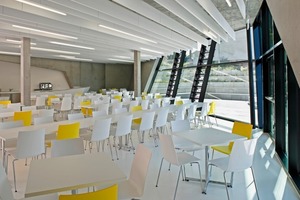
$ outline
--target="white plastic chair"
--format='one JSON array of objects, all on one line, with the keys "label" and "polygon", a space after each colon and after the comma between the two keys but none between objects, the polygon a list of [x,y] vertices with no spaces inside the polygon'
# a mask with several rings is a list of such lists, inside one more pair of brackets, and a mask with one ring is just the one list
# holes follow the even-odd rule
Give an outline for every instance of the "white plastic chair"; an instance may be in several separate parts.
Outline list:
[{"label": "white plastic chair", "polygon": [[[110,135],[113,136],[114,136],[114,144],[117,157],[117,160],[119,160],[117,149],[116,139],[118,136],[119,140],[122,136],[128,136],[131,132],[131,128],[133,115],[131,114],[129,115],[124,115],[120,116],[118,120],[117,125],[116,127],[111,127]],[[132,139],[130,135],[131,146],[132,144],[132,149],[134,149]],[[121,144],[118,145],[121,147]]]},{"label": "white plastic chair", "polygon": [[7,151],[5,154],[6,158],[6,168],[7,170],[8,162],[8,157],[9,155],[13,157],[12,166],[13,164],[13,172],[14,180],[15,192],[17,192],[16,182],[15,163],[16,160],[29,158],[30,157],[36,157],[36,158],[40,155],[45,155],[45,129],[38,129],[40,130],[26,131],[21,131],[18,133],[17,144],[15,149]]},{"label": "white plastic chair", "polygon": [[142,108],[142,110],[147,110],[148,109],[149,101],[147,98],[146,100],[142,100],[141,104]]},{"label": "white plastic chair", "polygon": [[131,111],[132,107],[138,106],[139,105],[139,101],[138,100],[134,100],[130,102],[129,107],[129,113]]},{"label": "white plastic chair", "polygon": [[198,105],[196,104],[191,104],[189,108],[188,109],[188,114],[187,118],[190,122],[194,123],[195,127],[197,125],[196,122],[196,112]]},{"label": "white plastic chair", "polygon": [[38,115],[39,117],[48,116],[52,116],[53,118],[54,113],[54,109],[42,109],[38,111]]},{"label": "white plastic chair", "polygon": [[127,113],[127,111],[128,113],[127,108],[117,108],[114,110],[114,114],[116,114]]},{"label": "white plastic chair", "polygon": [[112,104],[111,110],[112,108],[112,114],[115,114],[115,110],[118,109],[122,108],[123,104],[122,102],[118,102],[120,101],[116,99],[111,99],[113,100],[117,100],[113,103]]},{"label": "white plastic chair", "polygon": [[83,139],[81,138],[76,138],[74,139],[55,140],[52,140],[51,143],[51,157],[58,157],[74,155],[80,154],[84,154],[84,148]]},{"label": "white plastic chair", "polygon": [[144,143],[144,139],[145,131],[149,131],[149,135],[150,133],[150,132],[153,128],[154,119],[155,115],[155,112],[153,111],[149,112],[143,112],[142,115],[141,120],[141,124],[134,125],[132,128],[133,130],[137,130],[137,132],[139,140],[140,143]]},{"label": "white plastic chair", "polygon": [[85,118],[83,114],[84,113],[71,113],[73,114],[68,114],[68,120],[76,120]]},{"label": "white plastic chair", "polygon": [[[5,170],[1,161],[0,162],[0,199],[3,200],[15,200],[13,196],[13,195],[9,181],[5,172]],[[31,198],[24,198],[18,200],[56,200],[58,199],[58,195],[56,194],[52,194],[50,195],[44,195],[38,196]]]},{"label": "white plastic chair", "polygon": [[102,103],[98,105],[96,111],[102,111],[106,113],[107,116],[109,111],[109,106],[111,106],[107,103]]},{"label": "white plastic chair", "polygon": [[198,117],[199,118],[199,122],[201,125],[201,126],[205,124],[206,122],[207,124],[207,118],[208,108],[209,104],[207,102],[203,102],[203,103],[200,114]]},{"label": "white plastic chair", "polygon": [[184,120],[185,119],[186,111],[186,106],[187,105],[183,104],[179,106],[176,113],[176,119],[175,117],[176,121],[179,120]]},{"label": "white plastic chair", "polygon": [[92,111],[92,117],[98,117],[103,116],[107,116],[107,112],[105,110],[102,110],[98,111]]},{"label": "white plastic chair", "polygon": [[223,172],[223,176],[224,178],[226,191],[228,200],[230,199],[229,195],[227,182],[226,180],[226,176],[225,176],[227,172],[232,172],[231,181],[232,184],[233,173],[236,172],[243,171],[249,168],[251,169],[252,174],[257,196],[259,200],[259,197],[258,192],[254,175],[253,168],[252,169],[254,154],[257,142],[257,138],[253,139],[247,140],[239,140],[235,141],[230,155],[227,157],[220,158],[211,160],[209,164],[210,165],[220,168]]},{"label": "white plastic chair", "polygon": [[[175,147],[175,149],[184,151],[188,152],[202,150],[204,148],[191,142],[183,138],[175,136],[173,136],[173,140]],[[174,120],[176,121],[171,121],[171,127],[172,133],[176,132],[187,131],[191,129],[189,120]]]},{"label": "white plastic chair", "polygon": [[97,146],[97,152],[101,151],[100,150],[100,144],[102,141],[102,151],[104,151],[105,140],[107,139],[110,150],[112,161],[113,159],[112,149],[109,137],[110,133],[111,121],[113,119],[109,118],[105,118],[107,119],[99,119],[95,120],[93,128],[94,129],[87,134],[82,136],[88,143],[90,152],[91,154],[92,146],[93,142],[95,142]]},{"label": "white plastic chair", "polygon": [[53,116],[45,116],[41,117],[37,117],[33,119],[34,121],[34,125],[42,124],[46,123],[50,123],[54,122]]},{"label": "white plastic chair", "polygon": [[11,128],[22,127],[23,125],[23,120],[16,120],[18,121],[13,121],[1,122],[0,125],[0,130],[3,129],[7,129]]},{"label": "white plastic chair", "polygon": [[160,167],[157,179],[156,186],[158,188],[158,184],[161,170],[163,162],[164,159],[170,163],[171,164],[180,167],[180,169],[178,175],[176,186],[173,199],[175,200],[179,181],[180,175],[182,171],[184,173],[185,170],[181,168],[186,164],[193,163],[197,163],[199,172],[200,180],[202,181],[201,173],[200,169],[199,158],[196,157],[185,152],[176,152],[174,148],[173,140],[171,135],[159,134],[159,135],[163,157],[161,161]]},{"label": "white plastic chair", "polygon": [[12,109],[14,111],[20,111],[21,109],[21,104],[19,103],[10,103],[12,104],[8,104],[7,107],[8,109]]},{"label": "white plastic chair", "polygon": [[153,135],[155,147],[159,146],[157,144],[158,133],[165,133],[165,132],[167,129],[167,121],[169,110],[169,108],[165,108],[161,110],[160,110],[157,115],[157,117],[154,123],[154,133]]},{"label": "white plastic chair", "polygon": [[37,110],[37,107],[35,106],[23,106],[22,109],[22,111],[29,111],[29,110],[33,111]]},{"label": "white plastic chair", "polygon": [[67,113],[72,110],[72,98],[70,97],[64,97],[62,100],[61,106],[59,111],[61,115],[62,119],[64,119],[64,113]]},{"label": "white plastic chair", "polygon": [[152,156],[152,152],[142,144],[139,144],[136,149],[136,153],[133,160],[129,177],[127,180],[122,182],[118,184],[118,192],[119,199],[127,199],[140,198],[143,196],[145,184],[146,179],[149,165]]}]

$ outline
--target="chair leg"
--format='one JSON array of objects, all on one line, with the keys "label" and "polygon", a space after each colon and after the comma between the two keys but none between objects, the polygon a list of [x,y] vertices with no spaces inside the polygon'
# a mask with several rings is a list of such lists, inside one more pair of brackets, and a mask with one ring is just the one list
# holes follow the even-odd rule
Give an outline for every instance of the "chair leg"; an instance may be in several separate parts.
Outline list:
[{"label": "chair leg", "polygon": [[182,166],[180,166],[180,168],[177,180],[175,191],[173,200],[177,199],[176,198],[176,195],[179,181],[180,175],[182,170]]},{"label": "chair leg", "polygon": [[255,185],[256,192],[258,200],[259,200],[259,197],[257,187],[255,178],[253,169],[254,168],[250,167],[252,173],[254,185]]},{"label": "chair leg", "polygon": [[[210,167],[210,172],[209,176],[211,177],[212,171],[212,164]],[[212,151],[211,161],[213,159],[214,153],[214,148]]]},{"label": "chair leg", "polygon": [[118,161],[119,159],[117,149],[116,141],[116,137],[114,137],[114,144],[117,158]]},{"label": "chair leg", "polygon": [[107,138],[110,149],[111,156],[112,160],[114,160],[113,157],[112,149],[110,141],[110,138]]},{"label": "chair leg", "polygon": [[17,192],[16,182],[16,178],[15,167],[15,161],[18,159],[14,159],[12,162],[13,168],[13,172],[14,182],[15,192]]},{"label": "chair leg", "polygon": [[197,163],[199,172],[200,182],[202,182],[202,177],[201,173],[200,164],[199,162],[195,162]]},{"label": "chair leg", "polygon": [[234,173],[232,171],[231,173],[231,177],[230,184],[231,185],[227,186],[232,188],[233,184],[233,177]]},{"label": "chair leg", "polygon": [[88,142],[89,148],[90,154],[92,150],[92,142],[90,141]]},{"label": "chair leg", "polygon": [[135,149],[133,145],[132,135],[133,134],[129,133],[130,140],[133,152],[134,155],[135,153]]},{"label": "chair leg", "polygon": [[160,175],[163,162],[164,158],[162,158],[160,166],[158,175],[156,185],[156,187],[158,187],[158,183]]},{"label": "chair leg", "polygon": [[227,183],[225,175],[226,175],[226,173],[224,170],[223,174],[225,186],[226,191],[228,200],[230,200],[229,194],[227,186]]}]

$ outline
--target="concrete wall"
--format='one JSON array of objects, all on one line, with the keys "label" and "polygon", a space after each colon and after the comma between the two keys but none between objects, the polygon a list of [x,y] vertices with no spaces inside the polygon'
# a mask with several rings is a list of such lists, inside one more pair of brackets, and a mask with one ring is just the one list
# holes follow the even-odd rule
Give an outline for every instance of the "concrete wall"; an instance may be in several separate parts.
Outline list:
[{"label": "concrete wall", "polygon": [[[133,90],[133,64],[107,64],[95,63],[81,62],[61,60],[38,58],[31,58],[31,65],[40,68],[49,69],[59,71],[65,75],[65,80],[61,81],[67,81],[70,87],[79,86],[83,87],[90,86],[90,90],[97,91],[101,88],[125,88],[129,90]],[[9,67],[11,63],[17,64],[19,67],[20,61],[19,56],[14,56],[0,55],[0,61],[2,61],[1,67],[0,80],[3,79],[5,68]],[[146,83],[150,73],[154,61],[150,61],[148,62],[142,63],[142,90]],[[43,73],[38,77],[48,77],[53,75],[47,73]],[[11,82],[19,82],[19,74],[14,79],[10,79]],[[52,80],[53,84],[62,84],[57,80]],[[2,87],[3,83],[0,82],[0,88]]]},{"label": "concrete wall", "polygon": [[298,24],[298,17],[300,16],[299,12],[300,8],[300,0],[267,0],[268,5],[276,26],[283,43],[285,49],[289,58],[289,60],[293,69],[299,85],[300,81],[300,59],[299,54],[300,46],[300,42],[298,34],[300,31],[300,27]]}]

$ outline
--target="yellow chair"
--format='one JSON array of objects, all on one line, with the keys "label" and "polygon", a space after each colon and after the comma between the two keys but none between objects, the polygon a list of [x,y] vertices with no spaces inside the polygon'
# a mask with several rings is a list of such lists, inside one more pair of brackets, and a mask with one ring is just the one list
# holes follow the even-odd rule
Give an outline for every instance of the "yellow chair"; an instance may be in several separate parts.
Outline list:
[{"label": "yellow chair", "polygon": [[112,98],[115,99],[119,100],[120,103],[122,99],[122,96],[118,95],[116,95]]},{"label": "yellow chair", "polygon": [[177,100],[175,103],[176,106],[183,105],[183,101],[181,100]]},{"label": "yellow chair", "polygon": [[[215,114],[216,102],[212,101],[210,104],[210,107],[208,112],[207,115],[208,116],[214,116],[216,124],[218,125],[217,122],[216,115]],[[209,117],[208,117],[209,123],[212,124],[210,121]]]},{"label": "yellow chair", "polygon": [[[142,110],[142,106],[134,106],[131,108],[131,112],[134,112]],[[134,119],[133,122],[133,123],[137,124],[141,124],[141,118],[136,118],[138,119]]]},{"label": "yellow chair", "polygon": [[59,200],[117,200],[118,198],[118,187],[116,184],[112,186],[101,190],[98,190],[94,192],[83,193],[79,194],[67,195],[61,195],[59,196]]},{"label": "yellow chair", "polygon": [[162,95],[158,94],[160,95],[156,95],[155,98],[157,99],[161,99],[162,97]]},{"label": "yellow chair", "polygon": [[70,124],[66,124],[60,125],[59,124],[58,129],[56,137],[57,140],[70,139],[79,138],[79,134],[80,124],[79,122],[77,122]]},{"label": "yellow chair", "polygon": [[28,111],[20,111],[14,112],[14,121],[22,120],[23,121],[23,125],[26,126],[30,126],[32,122],[32,111],[30,110]]},{"label": "yellow chair", "polygon": [[[92,113],[92,109],[91,108],[81,107],[81,112],[82,112],[84,116],[86,116],[90,115],[91,117]],[[91,105],[91,101],[82,101],[81,103],[80,101],[80,106],[90,106]]]},{"label": "yellow chair", "polygon": [[[252,137],[252,124],[240,122],[235,121],[232,129],[232,133],[235,134],[240,135],[246,137],[248,138],[246,139],[251,139]],[[225,146],[214,146],[210,147],[213,149],[212,158],[215,150],[216,151],[229,155],[230,154],[233,146],[234,142],[230,142],[229,145]]]},{"label": "yellow chair", "polygon": [[11,102],[10,100],[2,100],[4,101],[0,101],[0,105],[1,105],[5,108],[7,108],[7,105],[12,103]]},{"label": "yellow chair", "polygon": [[47,103],[48,108],[49,107],[52,106],[52,102],[51,99],[55,98],[59,98],[59,97],[52,95],[54,96],[48,96]]}]

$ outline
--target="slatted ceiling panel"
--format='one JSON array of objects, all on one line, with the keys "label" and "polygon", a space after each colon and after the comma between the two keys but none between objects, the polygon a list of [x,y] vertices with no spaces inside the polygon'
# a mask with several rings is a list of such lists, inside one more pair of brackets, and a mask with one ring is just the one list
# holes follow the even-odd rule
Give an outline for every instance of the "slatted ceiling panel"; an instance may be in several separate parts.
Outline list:
[{"label": "slatted ceiling panel", "polygon": [[[132,50],[140,50],[142,55],[147,54],[152,55],[152,58],[160,57],[160,54],[143,51],[141,47],[158,51],[168,55],[183,49],[185,50],[197,48],[197,42],[207,45],[206,36],[200,30],[199,24],[202,23],[209,27],[206,23],[214,21],[213,17],[205,23],[199,19],[179,2],[186,4],[194,8],[196,3],[198,10],[202,10],[200,4],[195,0],[176,0],[173,9],[168,10],[154,0],[87,0],[83,1],[79,0],[28,0],[66,13],[67,15],[63,16],[12,0],[0,0],[0,34],[2,38],[17,39],[24,37],[28,37],[37,43],[36,47],[45,48],[50,48],[81,53],[80,57],[91,59],[95,62],[109,63],[108,58],[112,57],[116,55],[129,57],[133,56]],[[39,29],[78,37],[78,40],[62,38],[57,36],[52,36],[31,31],[13,28],[11,24],[16,24],[35,27]],[[157,41],[157,44],[134,38],[128,36],[114,31],[106,30],[98,26],[100,24],[114,28],[152,40]],[[94,51],[51,44],[48,42],[53,40],[59,42],[96,48]],[[32,51],[32,56],[48,58],[54,58],[58,53],[36,51]],[[11,44],[3,42],[0,47],[0,51],[9,50],[15,52],[21,51]],[[218,10],[222,9],[218,4],[218,0],[212,0]],[[232,4],[237,8],[237,12],[239,12],[236,2],[232,0]],[[252,0],[245,5],[260,0]],[[226,41],[225,35],[219,34]],[[231,21],[236,20],[233,15]],[[222,10],[222,14],[227,12]],[[240,14],[237,18],[242,18]],[[169,0],[168,3],[174,2]],[[251,12],[247,9],[247,13]]]}]

